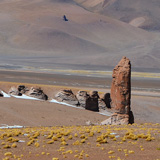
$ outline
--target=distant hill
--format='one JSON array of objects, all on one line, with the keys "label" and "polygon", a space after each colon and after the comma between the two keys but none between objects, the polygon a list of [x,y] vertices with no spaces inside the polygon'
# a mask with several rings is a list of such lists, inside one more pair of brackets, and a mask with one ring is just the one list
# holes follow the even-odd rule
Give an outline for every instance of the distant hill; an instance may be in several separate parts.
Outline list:
[{"label": "distant hill", "polygon": [[[32,57],[43,66],[43,64],[47,63],[79,65],[115,66],[122,56],[126,56],[131,59],[133,68],[153,68],[160,69],[160,32],[149,32],[148,30],[158,30],[159,22],[157,14],[158,1],[154,1],[152,5],[150,0],[137,0],[133,1],[129,0],[113,0],[109,1],[95,0],[74,0],[76,1],[68,0],[1,0],[0,5],[0,56],[5,57],[6,63],[11,63],[16,59],[21,58],[21,63],[28,60],[28,65],[35,65],[31,63]],[[63,16],[67,17],[68,21],[64,21]],[[144,5],[146,1],[146,13]],[[19,63],[17,59],[16,64]],[[147,12],[149,16],[147,18]]]},{"label": "distant hill", "polygon": [[134,26],[142,28],[146,30],[154,31],[156,30],[160,31],[160,11],[159,9],[160,5],[160,1],[154,0],[108,0],[74,0],[82,6],[91,11],[97,12],[107,16],[115,18],[119,20],[130,24]]}]

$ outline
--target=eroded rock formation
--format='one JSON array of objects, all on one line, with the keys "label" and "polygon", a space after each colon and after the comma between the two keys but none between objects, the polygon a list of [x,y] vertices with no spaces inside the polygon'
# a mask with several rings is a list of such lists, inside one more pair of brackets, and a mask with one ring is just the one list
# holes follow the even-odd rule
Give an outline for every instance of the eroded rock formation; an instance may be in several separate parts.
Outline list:
[{"label": "eroded rock formation", "polygon": [[48,96],[43,92],[44,91],[40,89],[42,88],[37,88],[31,87],[29,91],[28,90],[27,95],[32,97],[44,100],[48,100]]},{"label": "eroded rock formation", "polygon": [[133,123],[134,120],[133,115],[133,114],[130,107],[131,93],[131,64],[129,59],[125,57],[124,56],[115,68],[114,68],[112,77],[111,96],[111,101],[112,99],[111,105],[111,109],[112,107],[115,111],[115,113],[108,119],[101,123],[104,124],[124,124]]},{"label": "eroded rock formation", "polygon": [[80,106],[85,107],[86,103],[86,99],[90,96],[89,95],[86,91],[78,91],[76,95],[77,98],[79,102]]},{"label": "eroded rock formation", "polygon": [[17,87],[13,86],[12,86],[9,91],[8,94],[12,95],[21,96],[22,94],[22,92],[21,94]]},{"label": "eroded rock formation", "polygon": [[87,97],[86,102],[85,109],[93,111],[99,112],[99,107],[98,102],[99,96],[97,91],[93,91],[91,92],[89,97]]},{"label": "eroded rock formation", "polygon": [[62,90],[58,92],[55,96],[55,98],[59,101],[71,104],[72,105],[79,105],[78,99],[76,97],[73,93],[72,90]]}]

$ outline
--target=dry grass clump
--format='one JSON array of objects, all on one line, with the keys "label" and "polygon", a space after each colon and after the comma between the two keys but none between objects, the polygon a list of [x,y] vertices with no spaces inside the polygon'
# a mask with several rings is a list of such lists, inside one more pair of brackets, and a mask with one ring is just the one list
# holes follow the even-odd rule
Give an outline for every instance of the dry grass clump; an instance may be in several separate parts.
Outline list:
[{"label": "dry grass clump", "polygon": [[142,124],[144,125],[132,124],[134,125],[108,126],[74,126],[36,127],[32,128],[12,129],[0,129],[0,147],[1,149],[0,156],[4,160],[16,159],[19,160],[33,160],[37,159],[42,160],[75,159],[113,159],[117,160],[134,159],[145,159],[147,156],[154,160],[160,158],[159,143],[160,145],[160,124]]}]

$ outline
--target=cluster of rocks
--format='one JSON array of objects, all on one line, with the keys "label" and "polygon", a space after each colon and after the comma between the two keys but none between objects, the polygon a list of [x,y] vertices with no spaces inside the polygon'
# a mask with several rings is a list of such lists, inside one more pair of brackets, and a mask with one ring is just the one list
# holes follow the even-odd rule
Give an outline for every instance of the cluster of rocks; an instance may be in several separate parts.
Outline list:
[{"label": "cluster of rocks", "polygon": [[8,94],[18,96],[23,96],[21,95],[26,94],[28,96],[44,100],[48,100],[48,96],[45,94],[41,88],[31,87],[30,89],[27,87],[23,85],[19,85],[18,87],[12,86],[9,91]]},{"label": "cluster of rocks", "polygon": [[83,107],[88,110],[95,111],[99,112],[99,109],[104,109],[110,108],[114,114],[112,114],[110,118],[106,120],[101,123],[102,125],[106,124],[107,125],[112,125],[110,124],[116,125],[132,123],[134,123],[134,117],[130,107],[131,95],[131,64],[129,59],[125,57],[123,57],[116,67],[115,67],[113,71],[112,77],[111,96],[110,93],[106,93],[102,98],[100,98],[97,91],[93,91],[88,94],[86,91],[79,91],[75,96],[74,93],[70,90],[63,90],[59,92],[56,94],[56,98],[60,101],[79,106]]},{"label": "cluster of rocks", "polygon": [[[130,107],[131,95],[131,64],[129,59],[125,57],[123,57],[116,67],[115,67],[113,71],[112,78],[111,94],[109,93],[104,94],[103,97],[100,98],[97,91],[93,91],[89,93],[85,91],[79,91],[75,94],[70,90],[62,90],[58,92],[55,96],[55,97],[58,101],[67,103],[73,105],[80,106],[88,110],[99,112],[99,110],[104,110],[108,108],[114,110],[114,114],[108,119],[102,122],[101,124],[112,125],[110,124],[116,125],[132,123],[134,123],[134,117]],[[23,85],[21,85],[17,87],[11,87],[9,91],[9,95],[23,96],[21,95],[25,94],[32,97],[44,100],[48,100],[48,96],[45,94],[41,88],[37,88],[33,87],[29,88]],[[3,93],[0,92],[0,97],[3,97]]]},{"label": "cluster of rocks", "polygon": [[[55,97],[58,101],[67,103],[73,105],[80,106],[88,110],[94,111],[98,112],[100,108],[101,109],[106,109],[107,105],[105,105],[110,103],[110,99],[106,96],[105,96],[104,97],[104,98],[100,98],[97,91],[93,91],[89,93],[88,93],[85,91],[78,91],[77,94],[75,94],[71,91],[73,90],[62,90],[58,92],[55,96]],[[106,97],[108,98],[105,98],[105,97]]]},{"label": "cluster of rocks", "polygon": [[111,115],[111,117],[101,123],[102,125],[106,124],[107,125],[119,125],[123,124],[134,123],[134,117],[130,107],[131,95],[131,64],[129,59],[125,57],[123,57],[116,67],[115,67],[113,71],[112,77],[111,96],[109,93],[103,94],[105,95],[101,98],[100,98],[97,91],[93,91],[89,94],[85,91],[79,91],[75,96],[74,93],[70,90],[63,90],[59,92],[56,94],[56,98],[60,101],[62,101],[71,104],[83,107],[88,110],[96,111],[100,111],[98,110],[101,109],[111,108],[113,112],[114,110],[114,114]]}]

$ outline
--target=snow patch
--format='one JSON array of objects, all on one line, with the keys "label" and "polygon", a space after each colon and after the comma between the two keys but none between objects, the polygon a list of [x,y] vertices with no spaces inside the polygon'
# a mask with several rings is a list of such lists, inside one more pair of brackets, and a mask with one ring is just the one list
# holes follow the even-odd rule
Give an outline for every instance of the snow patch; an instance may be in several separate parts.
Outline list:
[{"label": "snow patch", "polygon": [[0,92],[2,93],[4,98],[9,98],[12,97],[3,91]]},{"label": "snow patch", "polygon": [[11,129],[24,128],[24,126],[17,125],[11,126],[5,125],[1,127],[0,128],[1,129]]},{"label": "snow patch", "polygon": [[23,94],[22,96],[17,96],[13,95],[11,96],[17,98],[22,99],[35,100],[40,100],[40,99],[28,96]]},{"label": "snow patch", "polygon": [[60,102],[54,99],[53,99],[48,102],[60,104],[68,106],[75,108],[84,109],[84,108],[79,107],[72,105],[69,104],[64,102]]}]

